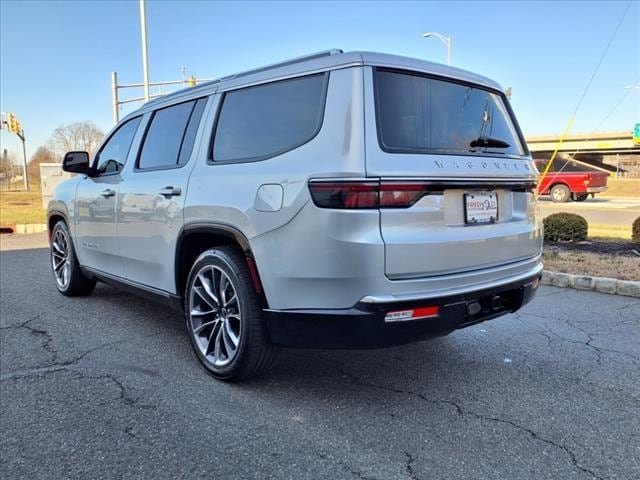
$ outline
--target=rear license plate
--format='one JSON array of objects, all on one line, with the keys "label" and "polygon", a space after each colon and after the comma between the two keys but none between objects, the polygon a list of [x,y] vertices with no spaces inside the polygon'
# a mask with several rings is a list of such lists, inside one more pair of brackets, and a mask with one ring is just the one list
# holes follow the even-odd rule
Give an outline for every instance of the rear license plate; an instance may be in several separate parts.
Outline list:
[{"label": "rear license plate", "polygon": [[498,216],[498,207],[497,196],[495,192],[471,192],[464,194],[465,220],[465,224],[477,224],[496,223]]}]

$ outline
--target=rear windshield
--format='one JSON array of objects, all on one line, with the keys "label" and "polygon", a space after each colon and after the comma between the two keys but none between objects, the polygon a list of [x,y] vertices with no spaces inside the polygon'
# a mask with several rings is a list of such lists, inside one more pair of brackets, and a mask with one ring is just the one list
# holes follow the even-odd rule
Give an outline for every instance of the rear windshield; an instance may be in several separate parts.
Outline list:
[{"label": "rear windshield", "polygon": [[[590,173],[598,171],[588,165],[583,164],[576,161],[568,159],[556,158],[550,167],[549,172],[557,172]],[[549,160],[543,159],[535,159],[536,166],[540,173],[546,170]]]},{"label": "rear windshield", "polygon": [[470,155],[493,155],[524,156],[525,152],[501,95],[478,87],[439,80],[411,73],[376,69],[375,77],[376,108],[379,140],[382,148],[387,151],[401,153],[436,153]]}]

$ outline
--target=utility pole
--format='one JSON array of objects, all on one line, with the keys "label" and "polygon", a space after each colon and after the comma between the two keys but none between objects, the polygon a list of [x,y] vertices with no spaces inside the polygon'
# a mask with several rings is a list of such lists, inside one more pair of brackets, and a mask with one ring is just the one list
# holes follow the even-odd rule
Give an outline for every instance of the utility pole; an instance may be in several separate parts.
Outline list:
[{"label": "utility pole", "polygon": [[144,94],[145,102],[149,101],[149,80],[148,69],[147,46],[146,21],[145,0],[140,0],[140,12],[141,32],[142,50],[143,70],[143,74]]},{"label": "utility pole", "polygon": [[24,131],[22,128],[19,133],[17,133],[18,137],[22,140],[23,156],[23,164],[24,184],[25,190],[29,191],[29,184],[27,166],[26,151],[26,147]]},{"label": "utility pole", "polygon": [[117,72],[113,71],[111,75],[112,100],[112,110],[113,122],[115,126],[119,121],[119,112],[118,91],[117,76]]}]

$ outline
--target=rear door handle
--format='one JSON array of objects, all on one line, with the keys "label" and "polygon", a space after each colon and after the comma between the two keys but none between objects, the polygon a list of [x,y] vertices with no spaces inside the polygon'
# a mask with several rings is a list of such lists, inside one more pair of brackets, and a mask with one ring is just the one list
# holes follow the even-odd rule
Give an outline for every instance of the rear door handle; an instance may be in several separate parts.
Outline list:
[{"label": "rear door handle", "polygon": [[115,190],[111,189],[106,189],[101,192],[100,191],[100,195],[106,198],[110,197],[115,195]]},{"label": "rear door handle", "polygon": [[181,189],[177,187],[169,186],[166,187],[160,190],[159,194],[166,197],[177,196],[181,194]]}]

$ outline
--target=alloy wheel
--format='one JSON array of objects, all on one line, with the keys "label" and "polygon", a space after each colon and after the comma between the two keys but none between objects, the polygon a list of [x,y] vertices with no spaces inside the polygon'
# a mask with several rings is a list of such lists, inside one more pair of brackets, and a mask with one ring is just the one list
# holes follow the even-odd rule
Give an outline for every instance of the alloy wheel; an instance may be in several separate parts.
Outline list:
[{"label": "alloy wheel", "polygon": [[201,268],[196,275],[190,290],[189,301],[189,317],[191,332],[200,351],[207,361],[217,367],[228,365],[237,355],[242,331],[241,310],[236,288],[231,280],[223,270],[216,266],[208,265]]},{"label": "alloy wheel", "polygon": [[53,270],[56,282],[60,289],[65,290],[69,285],[71,274],[71,267],[69,255],[69,242],[67,237],[63,230],[57,229],[53,235],[51,246],[51,257]]}]

